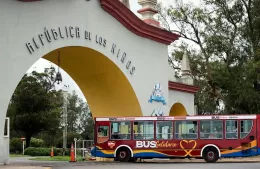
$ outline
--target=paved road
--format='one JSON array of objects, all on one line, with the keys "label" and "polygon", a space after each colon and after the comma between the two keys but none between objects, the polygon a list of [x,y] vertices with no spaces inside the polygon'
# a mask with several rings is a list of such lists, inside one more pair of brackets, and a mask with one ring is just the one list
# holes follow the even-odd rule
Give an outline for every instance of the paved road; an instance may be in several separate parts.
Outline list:
[{"label": "paved road", "polygon": [[106,162],[79,162],[75,163],[63,162],[38,162],[32,161],[29,163],[13,163],[7,166],[0,166],[0,169],[87,169],[122,169],[142,169],[146,168],[153,169],[174,169],[172,168],[179,169],[233,169],[259,169],[260,167],[260,163],[253,162],[243,163],[237,163],[224,162],[211,164],[207,163],[190,162],[188,163],[166,162],[158,162],[156,163],[152,162],[132,163],[128,163]]},{"label": "paved road", "polygon": [[11,158],[11,164],[7,166],[0,166],[0,169],[105,169],[143,169],[147,168],[152,169],[174,169],[172,168],[179,169],[260,169],[260,162],[238,162],[240,161],[234,162],[228,162],[222,161],[212,164],[207,163],[198,161],[192,162],[193,161],[187,162],[170,162],[166,161],[160,162],[147,162],[149,161],[143,162],[131,163],[109,162],[78,162],[74,163],[64,162],[55,162],[51,161],[47,162],[41,161],[32,161],[27,158]]},{"label": "paved road", "polygon": [[174,169],[172,168],[179,169],[247,169],[245,168],[252,169],[259,169],[260,167],[260,163],[217,163],[213,164],[199,163],[146,163],[126,164],[112,163],[94,164],[93,163],[89,165],[79,166],[71,167],[73,166],[53,167],[53,169],[69,169],[73,168],[78,169],[105,169],[144,169],[148,168],[151,169]]}]

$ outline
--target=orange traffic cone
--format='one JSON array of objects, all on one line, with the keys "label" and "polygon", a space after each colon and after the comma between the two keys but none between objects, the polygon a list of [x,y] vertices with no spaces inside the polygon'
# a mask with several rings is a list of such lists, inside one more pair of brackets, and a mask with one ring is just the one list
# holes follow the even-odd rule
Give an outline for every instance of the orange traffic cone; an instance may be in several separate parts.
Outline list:
[{"label": "orange traffic cone", "polygon": [[70,161],[71,162],[76,162],[75,155],[74,151],[75,153],[73,142],[71,145]]},{"label": "orange traffic cone", "polygon": [[50,156],[53,157],[54,156],[54,152],[53,147],[52,147]]}]

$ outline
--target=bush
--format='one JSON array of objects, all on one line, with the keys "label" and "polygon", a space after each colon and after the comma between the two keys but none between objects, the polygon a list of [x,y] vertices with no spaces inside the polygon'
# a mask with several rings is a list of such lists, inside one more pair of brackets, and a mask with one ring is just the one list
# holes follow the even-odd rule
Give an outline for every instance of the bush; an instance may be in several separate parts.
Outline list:
[{"label": "bush", "polygon": [[30,141],[30,147],[44,147],[44,141],[41,139],[34,138],[32,137]]},{"label": "bush", "polygon": [[22,153],[22,140],[19,138],[12,138],[10,141],[10,152],[13,153],[17,154]]},{"label": "bush", "polygon": [[[50,156],[51,152],[51,148],[37,147],[29,147],[25,149],[25,155],[36,156]],[[61,148],[54,148],[54,156],[62,156],[63,154],[63,149]],[[70,155],[70,149],[66,148],[68,149],[65,149],[65,155],[68,156]],[[77,154],[81,152],[77,151]]]},{"label": "bush", "polygon": [[36,156],[50,156],[51,148],[42,148],[38,147],[38,148],[33,147],[29,147],[27,148],[26,148],[24,153],[25,155]]}]

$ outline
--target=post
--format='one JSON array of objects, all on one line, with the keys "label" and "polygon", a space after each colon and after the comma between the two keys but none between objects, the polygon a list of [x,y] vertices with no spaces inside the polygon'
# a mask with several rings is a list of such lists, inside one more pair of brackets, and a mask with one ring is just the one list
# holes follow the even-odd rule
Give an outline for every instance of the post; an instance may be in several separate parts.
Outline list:
[{"label": "post", "polygon": [[75,160],[77,160],[76,156],[77,154],[77,147],[76,142],[77,144],[77,138],[74,138],[75,146],[74,145],[75,149],[75,152],[74,150],[75,156]]},{"label": "post", "polygon": [[82,148],[83,148],[82,151],[82,158],[86,157],[85,156],[84,141],[83,139],[82,141],[82,145],[83,143]]},{"label": "post", "polygon": [[10,119],[8,116],[5,120],[4,135],[4,145],[5,149],[0,150],[4,152],[4,165],[8,165],[9,164],[9,160],[10,156],[9,158],[10,154],[9,156],[10,152],[9,153],[10,145]]},{"label": "post", "polygon": [[67,93],[64,88],[63,97],[63,156],[65,156],[65,152],[67,147]]},{"label": "post", "polygon": [[24,155],[25,142],[26,138],[24,137],[22,137],[21,140],[22,140],[22,144],[23,154]]},{"label": "post", "polygon": [[23,156],[24,154],[24,139],[23,141]]}]

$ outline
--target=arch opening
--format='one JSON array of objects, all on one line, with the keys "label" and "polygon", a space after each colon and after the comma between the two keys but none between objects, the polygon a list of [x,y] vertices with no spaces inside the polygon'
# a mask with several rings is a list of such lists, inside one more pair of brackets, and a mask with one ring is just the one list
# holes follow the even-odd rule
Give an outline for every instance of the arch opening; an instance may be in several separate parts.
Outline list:
[{"label": "arch opening", "polygon": [[172,105],[172,107],[171,107],[169,115],[172,116],[187,116],[188,115],[186,110],[184,106],[182,105],[184,104],[178,103],[174,103],[176,104]]},{"label": "arch opening", "polygon": [[74,46],[70,46],[57,49],[43,56],[43,58],[57,65],[58,59],[58,52],[60,52],[60,67],[70,75],[71,77],[77,84],[86,98],[91,109],[93,117],[108,116],[142,116],[141,106],[140,105],[136,95],[130,83],[127,78],[115,63],[114,63],[108,58],[99,52],[92,49],[86,47]]}]

